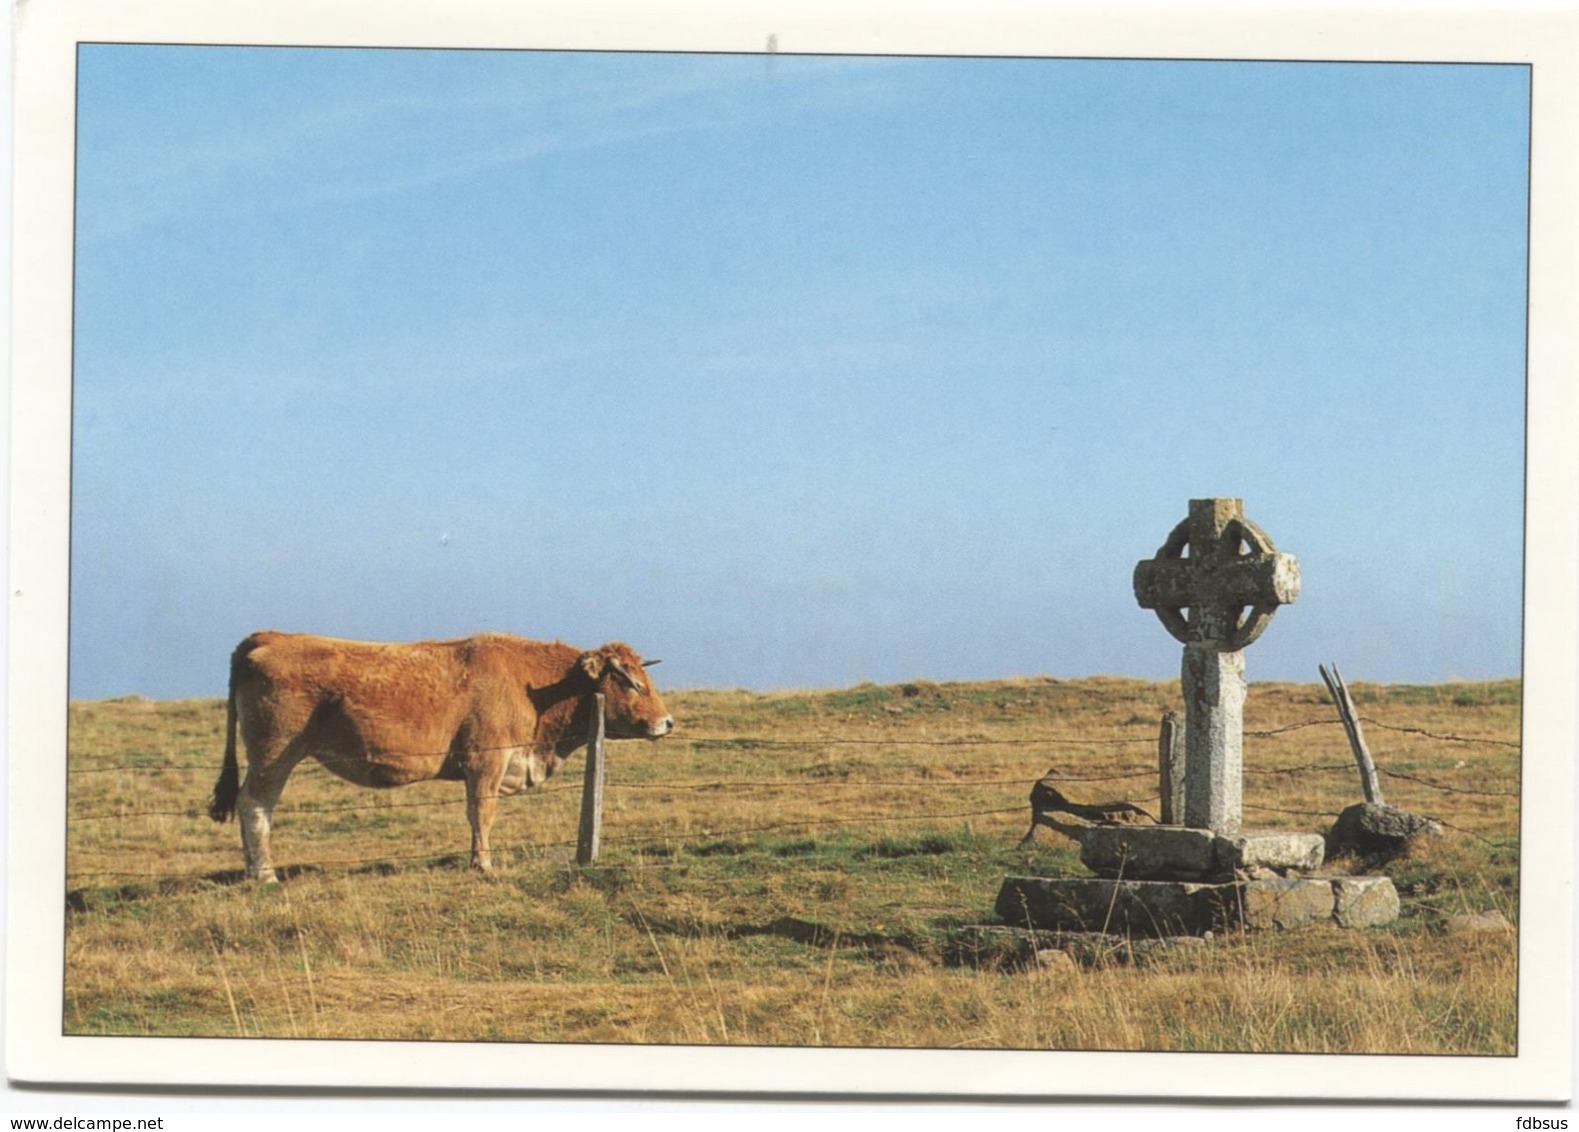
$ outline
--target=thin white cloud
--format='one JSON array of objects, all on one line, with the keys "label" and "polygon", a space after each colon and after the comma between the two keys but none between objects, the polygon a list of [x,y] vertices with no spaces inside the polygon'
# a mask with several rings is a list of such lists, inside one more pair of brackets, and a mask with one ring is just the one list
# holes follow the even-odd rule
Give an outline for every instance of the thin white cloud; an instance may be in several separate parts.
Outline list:
[{"label": "thin white cloud", "polygon": [[[590,150],[678,132],[736,127],[770,112],[865,103],[895,96],[884,76],[898,61],[822,59],[778,60],[770,80],[776,89],[771,111],[759,100],[743,97],[754,60],[693,58],[684,65],[655,68],[638,83],[630,75],[575,78],[546,90],[526,70],[512,87],[431,86],[402,92],[324,98],[302,112],[299,102],[194,135],[133,108],[85,102],[88,143],[82,162],[84,199],[79,238],[86,242],[122,236],[197,210],[223,214],[241,209],[301,207],[409,191],[568,151]],[[562,74],[567,60],[553,58]]]}]

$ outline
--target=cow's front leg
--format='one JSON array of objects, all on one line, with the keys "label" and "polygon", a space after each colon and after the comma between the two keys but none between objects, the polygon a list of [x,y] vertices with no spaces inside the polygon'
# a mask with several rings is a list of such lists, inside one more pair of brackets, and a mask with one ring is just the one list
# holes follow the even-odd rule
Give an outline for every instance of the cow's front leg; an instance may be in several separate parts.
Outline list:
[{"label": "cow's front leg", "polygon": [[472,866],[485,873],[493,871],[489,841],[489,832],[496,813],[498,793],[503,769],[502,760],[496,759],[489,765],[472,770],[466,776],[467,810],[472,836]]}]

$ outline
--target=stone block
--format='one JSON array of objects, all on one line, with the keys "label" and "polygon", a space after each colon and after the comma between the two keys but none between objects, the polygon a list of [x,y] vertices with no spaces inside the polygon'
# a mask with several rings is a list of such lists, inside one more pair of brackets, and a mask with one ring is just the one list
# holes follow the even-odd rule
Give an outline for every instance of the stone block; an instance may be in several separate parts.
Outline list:
[{"label": "stone block", "polygon": [[1242,923],[1251,930],[1288,929],[1331,919],[1334,913],[1335,897],[1332,883],[1327,879],[1287,878],[1288,879],[1250,881],[1237,885]]},{"label": "stone block", "polygon": [[1179,882],[1077,878],[1006,877],[994,908],[1005,924],[1036,929],[1082,932],[1100,932],[1129,936],[1195,935],[1223,925],[1232,915],[1231,886]]},{"label": "stone block", "polygon": [[1133,879],[1205,879],[1215,872],[1214,835],[1210,830],[1185,828],[1181,826],[1091,826],[1080,831],[1081,861],[1100,876]]},{"label": "stone block", "polygon": [[1217,867],[1226,872],[1239,869],[1265,868],[1279,870],[1310,871],[1320,867],[1324,860],[1325,840],[1321,834],[1272,831],[1218,836],[1215,846]]},{"label": "stone block", "polygon": [[1390,878],[1379,876],[1334,878],[1331,882],[1335,900],[1334,917],[1339,926],[1346,928],[1361,928],[1382,925],[1393,921],[1399,916],[1400,906],[1398,894]]}]

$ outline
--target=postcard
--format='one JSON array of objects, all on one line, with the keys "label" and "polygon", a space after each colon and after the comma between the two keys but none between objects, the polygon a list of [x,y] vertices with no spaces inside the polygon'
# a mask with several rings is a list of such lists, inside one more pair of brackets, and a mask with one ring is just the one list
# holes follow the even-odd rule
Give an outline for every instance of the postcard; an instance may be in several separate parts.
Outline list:
[{"label": "postcard", "polygon": [[1117,1097],[1555,1101],[1570,1096],[1576,494],[1574,359],[1575,23],[1560,13],[1007,5],[979,8],[287,3],[256,9],[75,0],[17,9],[9,693],[8,1073],[15,1081],[95,1085],[1024,1098]]}]

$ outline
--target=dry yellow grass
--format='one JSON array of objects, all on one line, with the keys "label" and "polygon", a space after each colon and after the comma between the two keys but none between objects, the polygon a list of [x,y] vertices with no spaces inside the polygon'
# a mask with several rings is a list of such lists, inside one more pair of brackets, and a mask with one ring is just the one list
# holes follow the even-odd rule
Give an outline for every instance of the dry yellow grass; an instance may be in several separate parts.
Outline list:
[{"label": "dry yellow grass", "polygon": [[[1448,935],[1440,927],[1453,912],[1495,908],[1518,921],[1518,684],[1355,688],[1392,803],[1445,819],[1449,834],[1389,868],[1404,897],[1404,915],[1390,928],[1352,933],[1330,928],[1225,939],[1147,966],[1009,973],[946,966],[947,938],[956,925],[986,921],[1005,872],[1084,873],[1069,842],[1043,830],[1022,850],[1030,782],[1054,767],[1078,801],[1126,798],[1155,811],[1154,734],[1161,711],[1178,703],[1177,685],[1101,678],[872,687],[821,693],[680,692],[667,696],[682,730],[661,744],[613,744],[600,865],[581,871],[568,862],[579,803],[579,761],[544,791],[504,803],[494,837],[504,868],[491,879],[465,869],[466,823],[458,784],[428,784],[385,793],[355,789],[315,767],[298,770],[276,815],[275,849],[288,883],[263,889],[240,883],[237,833],[202,816],[222,747],[223,703],[125,700],[72,704],[65,1004],[67,1032],[921,1047],[1252,1050],[1510,1054],[1516,1030],[1514,934]],[[1254,685],[1247,708],[1246,821],[1258,827],[1321,830],[1357,793],[1346,744],[1318,685]]]}]

